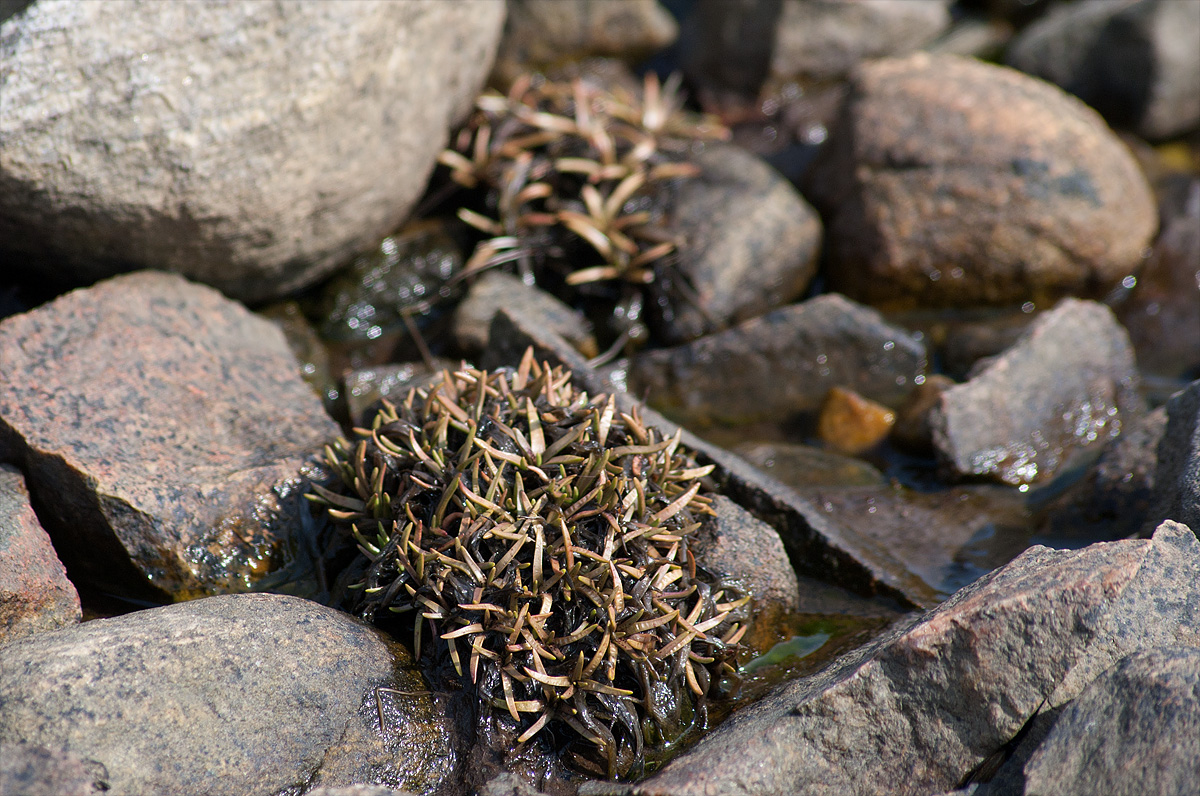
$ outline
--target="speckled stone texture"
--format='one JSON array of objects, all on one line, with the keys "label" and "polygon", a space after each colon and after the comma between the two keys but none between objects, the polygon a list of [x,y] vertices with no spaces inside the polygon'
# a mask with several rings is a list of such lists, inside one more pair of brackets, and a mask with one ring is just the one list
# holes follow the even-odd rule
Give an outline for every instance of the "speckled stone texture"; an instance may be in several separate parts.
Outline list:
[{"label": "speckled stone texture", "polygon": [[0,743],[24,742],[66,751],[99,763],[107,770],[110,795],[225,793],[264,796],[307,785],[339,786],[379,781],[427,795],[450,774],[455,761],[445,718],[434,710],[427,688],[402,647],[347,615],[309,601],[281,595],[245,594],[218,596],[86,623],[6,645],[0,661]]},{"label": "speckled stone texture", "polygon": [[1054,86],[1011,69],[955,56],[922,54],[864,63],[853,75],[849,94],[827,144],[806,179],[805,193],[826,219],[830,287],[873,305],[897,307],[1000,305],[1032,300],[1044,303],[1067,294],[1104,290],[1137,269],[1157,227],[1154,199],[1136,161],[1097,113]]},{"label": "speckled stone texture", "polygon": [[0,464],[0,644],[80,621],[81,611],[79,596],[56,555],[50,539],[33,512],[23,478],[19,471],[8,465]]},{"label": "speckled stone texture", "polygon": [[1108,442],[1120,433],[1121,423],[1139,415],[1140,399],[1136,394],[1137,376],[1130,339],[1106,305],[1068,298],[1036,320],[1014,347],[992,360],[968,382],[945,390],[931,419],[938,456],[953,475],[989,478],[1014,485],[1047,480],[1077,452]]},{"label": "speckled stone texture", "polygon": [[912,619],[816,675],[782,685],[762,701],[735,714],[701,742],[634,790],[641,796],[879,794],[922,796],[955,788],[971,771],[1007,743],[1039,709],[1067,704],[1115,662],[1137,651],[1162,646],[1195,647],[1200,640],[1200,543],[1186,526],[1168,522],[1151,539],[1098,544],[1078,551],[1032,547],[1009,564],[965,588],[920,619]]},{"label": "speckled stone texture", "polygon": [[800,605],[799,587],[796,576],[779,535],[772,527],[759,520],[739,505],[723,495],[713,497],[715,516],[705,518],[693,544],[697,555],[707,569],[724,574],[736,574],[754,598],[755,614],[769,609],[795,611]]},{"label": "speckled stone texture", "polygon": [[278,328],[210,288],[189,283],[180,276],[141,271],[70,293],[48,304],[0,322],[0,357],[6,373],[0,384],[0,458],[19,463],[40,519],[74,577],[115,593],[159,599],[242,589],[266,570],[289,542],[304,462],[340,432],[306,384]]},{"label": "speckled stone texture", "polygon": [[42,281],[52,279],[74,286],[140,267],[178,272],[249,302],[279,297],[318,279],[398,226],[422,192],[451,126],[467,112],[493,60],[506,8],[494,0],[322,2],[108,0],[82,3],[40,0],[0,24],[0,140],[0,251],[7,266]]}]

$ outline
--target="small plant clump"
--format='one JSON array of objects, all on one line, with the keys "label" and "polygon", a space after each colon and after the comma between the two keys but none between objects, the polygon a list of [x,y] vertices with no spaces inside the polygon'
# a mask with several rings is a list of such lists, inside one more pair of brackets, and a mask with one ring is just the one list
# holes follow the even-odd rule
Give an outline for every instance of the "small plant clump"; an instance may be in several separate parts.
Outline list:
[{"label": "small plant clump", "polygon": [[605,91],[580,79],[558,83],[534,74],[517,79],[507,96],[488,92],[477,98],[475,114],[439,159],[457,185],[485,191],[483,213],[464,207],[458,217],[485,234],[465,266],[463,276],[511,262],[522,277],[543,283],[552,290],[602,283],[624,288],[609,292],[619,303],[644,286],[661,281],[678,241],[663,227],[664,205],[656,192],[679,179],[697,175],[697,166],[685,161],[696,140],[727,138],[728,132],[716,122],[681,111],[677,77],[663,85],[649,72],[641,99],[621,90]]},{"label": "small plant clump", "polygon": [[712,512],[700,482],[712,466],[698,466],[676,436],[664,438],[633,413],[618,412],[614,398],[580,393],[562,370],[538,364],[529,350],[518,367],[492,373],[465,367],[429,388],[410,391],[400,405],[385,404],[356,445],[342,440],[326,449],[327,461],[342,482],[334,489],[314,485],[311,497],[353,535],[367,561],[357,609],[367,619],[381,611],[416,612],[413,643],[418,656],[426,623],[460,675],[474,685],[484,717],[513,723],[522,745],[549,727],[573,739],[579,766],[612,777],[637,775],[649,750],[663,750],[704,713],[706,699],[737,675],[733,657],[747,626],[749,596],[705,572],[689,545],[700,515]]}]

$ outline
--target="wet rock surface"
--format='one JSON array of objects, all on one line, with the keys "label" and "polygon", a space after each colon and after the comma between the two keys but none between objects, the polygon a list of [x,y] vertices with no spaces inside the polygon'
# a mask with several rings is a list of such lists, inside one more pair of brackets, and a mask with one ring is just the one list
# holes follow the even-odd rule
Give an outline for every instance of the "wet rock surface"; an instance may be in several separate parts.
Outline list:
[{"label": "wet rock surface", "polygon": [[1200,601],[1195,578],[1200,571],[1200,545],[1187,527],[1167,522],[1151,540],[1101,544],[1079,551],[1053,551],[1035,546],[1003,568],[977,581],[920,619],[910,620],[815,676],[782,686],[761,702],[737,714],[694,748],[635,789],[645,795],[741,792],[792,794],[839,792],[935,793],[958,786],[971,770],[1012,738],[1045,702],[1056,706],[1076,697],[1113,662],[1133,652],[1167,644],[1195,645],[1200,635],[1194,612]]},{"label": "wet rock surface", "polygon": [[886,403],[902,395],[925,368],[925,347],[909,333],[886,323],[876,312],[832,293],[779,309],[724,331],[677,347],[642,352],[632,360],[628,379],[632,391],[648,390],[656,406],[676,415],[698,421],[746,422],[759,418],[817,409],[832,386],[846,386],[867,397]]},{"label": "wet rock surface", "polygon": [[1014,303],[1107,287],[1136,268],[1156,226],[1153,198],[1134,160],[1097,114],[1052,86],[1012,70],[958,57],[919,55],[864,64],[853,77],[848,98],[819,160],[806,179],[806,194],[826,218],[830,287],[867,303],[895,306],[963,306]]},{"label": "wet rock surface", "polygon": [[682,238],[676,272],[682,277],[685,300],[676,303],[673,319],[665,321],[664,337],[671,342],[682,342],[757,316],[798,298],[815,275],[821,243],[821,224],[814,210],[779,173],[755,156],[736,146],[711,145],[695,159],[701,174],[682,183],[674,200],[671,233]]},{"label": "wet rock surface", "polygon": [[1031,796],[1103,793],[1119,796],[1141,794],[1185,794],[1194,791],[1200,773],[1200,650],[1193,648],[1163,648],[1134,653],[1096,680],[1064,710],[1025,767],[1025,794]]},{"label": "wet rock surface", "polygon": [[0,450],[25,471],[32,502],[74,578],[114,593],[152,598],[244,589],[284,554],[297,506],[301,470],[310,454],[339,432],[301,376],[278,328],[210,289],[173,275],[142,271],[70,293],[49,304],[0,323],[0,354],[8,376],[0,389]]},{"label": "wet rock surface", "polygon": [[13,67],[5,82],[5,160],[0,172],[0,240],[14,266],[39,279],[78,285],[141,266],[177,271],[246,301],[277,297],[315,280],[396,226],[419,196],[451,123],[468,109],[498,43],[504,4],[427,2],[293,5],[241,2],[226,6],[133,0],[75,5],[39,1],[3,22],[4,58]]},{"label": "wet rock surface", "polygon": [[1200,122],[1200,49],[1195,46],[1200,37],[1200,4],[1167,0],[1091,0],[1059,6],[1024,30],[1007,51],[1006,60],[1009,65],[1059,85],[1102,113],[1115,126],[1128,127],[1153,140],[1193,130]]},{"label": "wet rock surface", "polygon": [[1200,381],[1195,381],[1168,402],[1166,427],[1157,449],[1157,466],[1154,473],[1155,509],[1151,517],[1163,517],[1185,523],[1194,529],[1200,526]]},{"label": "wet rock surface", "polygon": [[49,537],[39,523],[30,504],[24,479],[17,469],[0,463],[0,644],[81,621],[80,597],[55,552]]},{"label": "wet rock surface", "polygon": [[1123,416],[1128,419],[1139,414],[1139,400],[1134,392],[1137,378],[1129,339],[1108,308],[1095,303],[1068,299],[1038,318],[1020,342],[985,366],[980,373],[966,383],[946,390],[932,419],[935,445],[942,460],[957,476],[990,478],[1011,484],[1024,484],[1047,478],[1074,455],[1118,435]]},{"label": "wet rock surface", "polygon": [[[214,792],[271,795],[287,788],[372,782],[429,794],[449,774],[453,761],[445,719],[434,714],[428,692],[405,652],[378,632],[334,610],[296,598],[273,595],[226,595],[95,621],[6,645],[0,667],[0,743],[22,742],[62,750],[103,766],[110,794],[180,794]],[[377,709],[376,698],[388,699],[388,710]],[[389,724],[381,735],[378,716],[382,713]]]},{"label": "wet rock surface", "polygon": [[460,347],[467,351],[478,352],[486,346],[490,324],[497,311],[505,307],[517,314],[536,318],[570,343],[585,357],[594,357],[599,353],[590,322],[580,313],[550,294],[534,286],[527,285],[517,277],[500,271],[489,271],[478,278],[456,310],[454,321],[454,335]]},{"label": "wet rock surface", "polygon": [[716,495],[712,503],[716,516],[705,520],[697,536],[696,551],[707,567],[717,572],[740,575],[743,585],[754,597],[755,612],[798,609],[800,600],[796,576],[779,536],[772,527],[759,520],[727,497]]}]

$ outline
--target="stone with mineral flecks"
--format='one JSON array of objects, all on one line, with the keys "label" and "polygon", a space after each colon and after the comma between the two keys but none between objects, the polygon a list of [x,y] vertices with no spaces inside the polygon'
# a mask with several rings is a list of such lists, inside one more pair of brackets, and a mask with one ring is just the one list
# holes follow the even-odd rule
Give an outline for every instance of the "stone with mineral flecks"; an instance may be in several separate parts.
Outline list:
[{"label": "stone with mineral flecks", "polygon": [[245,589],[286,553],[300,504],[301,471],[309,457],[340,432],[304,381],[278,327],[211,289],[159,272],[138,272],[69,293],[48,304],[0,322],[0,357],[6,376],[0,383],[0,457],[20,464],[43,525],[75,578],[112,593],[158,600]]}]

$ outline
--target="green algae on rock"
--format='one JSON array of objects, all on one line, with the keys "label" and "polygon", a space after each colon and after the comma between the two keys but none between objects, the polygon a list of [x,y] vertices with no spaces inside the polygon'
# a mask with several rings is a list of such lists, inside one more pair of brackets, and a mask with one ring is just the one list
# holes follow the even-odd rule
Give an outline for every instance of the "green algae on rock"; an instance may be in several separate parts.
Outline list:
[{"label": "green algae on rock", "polygon": [[325,450],[329,466],[342,480],[333,490],[315,484],[310,499],[325,506],[331,519],[354,535],[367,562],[356,610],[366,618],[415,610],[414,647],[419,655],[425,621],[478,695],[480,719],[511,720],[523,745],[551,725],[557,738],[568,738],[567,756],[578,769],[611,777],[637,777],[648,755],[671,745],[692,725],[705,720],[706,703],[736,679],[734,655],[748,626],[750,596],[706,571],[689,548],[700,516],[711,512],[701,481],[712,466],[699,467],[675,437],[665,437],[642,423],[636,411],[619,412],[612,396],[589,396],[573,387],[565,371],[537,363],[529,349],[518,367],[489,372],[464,367],[430,388],[411,391],[402,403],[385,405],[356,445],[342,440]]}]

